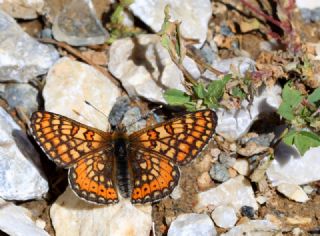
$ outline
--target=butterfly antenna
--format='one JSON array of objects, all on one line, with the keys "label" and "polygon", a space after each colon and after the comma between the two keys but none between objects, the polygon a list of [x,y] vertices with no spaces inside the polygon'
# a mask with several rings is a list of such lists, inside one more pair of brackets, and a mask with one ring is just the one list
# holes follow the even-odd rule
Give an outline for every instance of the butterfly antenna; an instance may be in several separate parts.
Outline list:
[{"label": "butterfly antenna", "polygon": [[88,101],[85,100],[85,103],[90,106],[101,114],[108,120],[108,116],[96,107]]},{"label": "butterfly antenna", "polygon": [[87,121],[90,122],[90,120],[83,115],[81,113],[74,109],[71,110],[77,115],[81,117]]}]

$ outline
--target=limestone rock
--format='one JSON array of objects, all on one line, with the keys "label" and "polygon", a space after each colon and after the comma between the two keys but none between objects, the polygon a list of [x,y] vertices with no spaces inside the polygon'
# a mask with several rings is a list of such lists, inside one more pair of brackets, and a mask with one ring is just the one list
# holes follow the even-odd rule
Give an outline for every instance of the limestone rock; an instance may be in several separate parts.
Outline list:
[{"label": "limestone rock", "polygon": [[181,22],[181,26],[180,28],[182,36],[186,38],[198,39],[200,43],[197,45],[200,47],[206,39],[208,27],[208,23],[210,18],[212,14],[212,9],[210,0],[201,0],[197,1],[187,0],[152,0],[148,1],[140,0],[135,0],[133,4],[130,5],[130,9],[132,10],[133,14],[137,16],[144,22],[149,26],[156,32],[160,31],[162,24],[164,20],[164,9],[166,5],[170,6],[170,11],[171,20],[174,21],[176,20]]},{"label": "limestone rock", "polygon": [[245,177],[241,176],[236,177],[228,180],[217,187],[208,190],[198,194],[198,204],[195,208],[199,210],[206,208],[210,208],[212,206],[216,207],[220,205],[229,205],[233,207],[238,212],[242,206],[250,206],[257,210],[258,206],[254,197],[254,193],[249,181]]},{"label": "limestone rock", "polygon": [[314,181],[320,180],[320,147],[311,148],[301,157],[299,153],[296,150],[296,149],[281,142],[277,147],[275,151],[275,158],[272,162],[266,173],[273,186],[277,186],[283,183],[286,183],[300,185],[307,184]]},{"label": "limestone rock", "polygon": [[10,235],[19,236],[31,235],[42,236],[50,236],[44,229],[39,227],[37,223],[32,217],[32,213],[27,209],[23,207],[14,205],[13,203],[7,202],[0,198],[0,230]]},{"label": "limestone rock", "polygon": [[178,216],[176,220],[174,220],[171,224],[168,232],[168,236],[183,236],[187,235],[208,236],[208,235],[213,236],[217,235],[214,225],[212,221],[209,216],[205,214],[200,214],[190,213],[188,214],[183,214]]},{"label": "limestone rock", "polygon": [[219,207],[215,208],[211,215],[211,216],[217,226],[224,228],[230,228],[234,226],[237,221],[237,217],[235,212],[233,208],[232,207],[224,206],[217,206]]},{"label": "limestone rock", "polygon": [[23,31],[13,18],[0,10],[0,81],[14,81],[25,82],[39,75],[45,74],[48,70],[59,57],[58,52],[53,47],[42,44],[38,42]]},{"label": "limestone rock", "polygon": [[56,201],[52,206],[50,210],[50,216],[57,236],[62,236],[66,235],[70,236],[87,235],[119,236],[127,235],[136,236],[149,236],[152,224],[151,211],[152,210],[151,205],[145,204],[140,206],[131,204],[129,200],[122,200],[118,203],[110,206],[97,205],[83,201],[74,194],[70,188],[67,189]]},{"label": "limestone rock", "polygon": [[48,190],[48,184],[40,170],[40,162],[38,153],[35,150],[25,133],[5,110],[0,107],[0,197],[7,200],[27,200],[37,198],[41,198]]},{"label": "limestone rock", "polygon": [[233,166],[232,167],[240,174],[246,176],[248,176],[250,171],[249,164],[247,160],[245,159],[237,159]]},{"label": "limestone rock", "polygon": [[266,220],[252,220],[248,222],[243,224],[238,225],[227,232],[228,233],[221,234],[221,236],[232,236],[247,235],[266,236],[272,236],[276,235],[276,233],[280,231],[277,226]]},{"label": "limestone rock", "polygon": [[156,35],[139,35],[135,38],[126,38],[117,40],[110,46],[109,58],[110,56],[108,67],[111,73],[120,80],[125,89],[126,89],[130,96],[140,96],[151,101],[165,103],[163,96],[164,91],[169,88],[174,88],[185,91],[183,84],[184,78],[182,73],[172,61],[169,54],[165,48],[163,48],[160,42],[160,38]]},{"label": "limestone rock", "polygon": [[294,184],[290,184],[285,183],[281,184],[277,187],[277,189],[278,191],[283,194],[290,199],[299,202],[305,202],[309,200],[308,196],[307,195],[300,186]]},{"label": "limestone rock", "polygon": [[235,140],[240,137],[247,132],[257,117],[262,113],[266,113],[273,112],[277,110],[281,103],[281,88],[278,84],[274,86],[269,88],[265,88],[261,90],[259,94],[253,98],[253,101],[250,107],[248,101],[244,100],[242,103],[242,108],[239,110],[233,110],[227,111],[223,109],[218,109],[217,114],[219,122],[216,130],[218,134],[224,137],[229,140]]},{"label": "limestone rock", "polygon": [[[98,71],[89,65],[66,58],[62,58],[51,68],[48,74],[45,86],[43,90],[43,95],[45,102],[45,109],[52,112],[58,113],[93,127],[106,131],[108,127],[108,116],[118,96],[120,96],[120,90],[111,81]],[[102,112],[105,116],[84,102],[87,101],[93,105]],[[77,113],[76,112],[80,113],[80,117]]]}]

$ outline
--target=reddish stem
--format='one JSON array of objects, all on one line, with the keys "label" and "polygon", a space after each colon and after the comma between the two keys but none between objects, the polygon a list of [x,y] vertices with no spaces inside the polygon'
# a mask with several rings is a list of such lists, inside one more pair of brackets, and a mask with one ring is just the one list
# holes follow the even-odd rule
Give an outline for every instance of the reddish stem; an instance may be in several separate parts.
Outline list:
[{"label": "reddish stem", "polygon": [[[277,20],[270,16],[266,14],[262,11],[253,6],[250,2],[249,4],[246,0],[240,0],[240,2],[250,9],[250,10],[263,17],[268,21],[269,21],[275,25],[283,29],[284,31],[289,32],[291,31],[291,29],[290,25],[282,23],[282,22]],[[291,1],[295,2],[293,0]]]}]

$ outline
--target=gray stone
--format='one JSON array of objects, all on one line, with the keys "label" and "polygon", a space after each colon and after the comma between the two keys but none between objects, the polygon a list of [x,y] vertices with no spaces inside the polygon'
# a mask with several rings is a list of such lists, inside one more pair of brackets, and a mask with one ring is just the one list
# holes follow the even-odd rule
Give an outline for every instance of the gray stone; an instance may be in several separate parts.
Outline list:
[{"label": "gray stone", "polygon": [[256,137],[252,137],[250,138],[246,137],[242,138],[239,139],[239,143],[243,145],[249,142],[253,142],[260,146],[269,147],[270,145],[270,144],[275,137],[275,134],[273,133],[269,133],[267,134],[261,134]]},{"label": "gray stone", "polygon": [[45,74],[48,70],[59,57],[58,52],[53,47],[42,44],[38,42],[23,31],[13,18],[0,10],[0,81],[14,81],[25,82],[39,75]]},{"label": "gray stone", "polygon": [[100,22],[97,18],[93,5],[91,0],[72,0],[69,4],[64,6],[64,8],[55,19],[53,26],[53,34],[55,39],[66,42],[71,45],[78,46],[101,44],[105,43],[109,35]]},{"label": "gray stone", "polygon": [[254,207],[248,206],[244,206],[242,207],[241,208],[241,213],[242,215],[247,217],[251,219],[254,217],[255,212],[253,208]]},{"label": "gray stone", "polygon": [[38,97],[38,90],[36,89],[32,86],[28,84],[20,84],[15,83],[11,84],[7,84],[5,88],[4,97],[10,106],[9,107],[22,109],[26,114],[29,118],[31,114],[31,113],[37,110],[38,108],[37,95]]},{"label": "gray stone", "polygon": [[36,198],[41,198],[48,190],[48,184],[41,171],[40,170],[40,163],[39,156],[32,144],[30,142],[24,131],[20,128],[8,113],[4,109],[0,107],[0,197],[7,200],[28,200]]},{"label": "gray stone", "polygon": [[183,214],[178,216],[177,219],[172,222],[168,231],[168,236],[191,236],[195,235],[200,236],[213,236],[217,235],[217,233],[213,223],[209,216],[205,214],[200,214],[190,213],[188,214]]},{"label": "gray stone", "polygon": [[144,119],[142,119],[140,109],[137,107],[133,107],[126,112],[122,121],[122,123],[126,128],[127,132],[130,134],[136,131],[140,130],[146,126],[146,120]]},{"label": "gray stone", "polygon": [[219,163],[215,163],[212,167],[209,173],[212,179],[217,180],[215,181],[223,182],[227,181],[230,177],[228,170],[225,166],[225,165]]},{"label": "gray stone", "polygon": [[162,24],[164,20],[164,9],[166,5],[170,6],[170,11],[171,20],[174,21],[176,20],[181,22],[180,28],[182,36],[186,38],[198,39],[200,43],[196,46],[200,47],[206,39],[207,35],[208,25],[209,19],[211,18],[212,12],[211,2],[208,0],[200,0],[196,1],[190,0],[152,0],[148,1],[140,0],[136,0],[128,7],[132,10],[133,14],[137,16],[149,26],[156,32],[160,31]]},{"label": "gray stone", "polygon": [[10,235],[19,236],[31,235],[38,236],[50,236],[40,225],[44,225],[45,227],[45,223],[39,219],[35,221],[32,216],[32,212],[25,208],[20,206],[17,206],[10,202],[7,202],[0,198],[0,230]]},{"label": "gray stone", "polygon": [[232,157],[230,157],[232,156],[224,152],[222,152],[219,156],[219,162],[227,167],[231,167],[235,164],[236,160],[236,158]]}]

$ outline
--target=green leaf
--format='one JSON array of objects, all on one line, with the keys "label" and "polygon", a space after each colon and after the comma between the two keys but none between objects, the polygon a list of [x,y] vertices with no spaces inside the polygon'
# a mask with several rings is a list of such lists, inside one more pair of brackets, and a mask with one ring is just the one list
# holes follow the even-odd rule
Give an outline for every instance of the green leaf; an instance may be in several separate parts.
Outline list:
[{"label": "green leaf", "polygon": [[189,95],[188,95],[184,92],[180,90],[174,89],[169,89],[164,93],[164,97],[167,102],[171,105],[176,106],[181,106],[188,102],[190,102],[191,99]]},{"label": "green leaf", "polygon": [[292,89],[288,83],[287,83],[284,88],[282,94],[282,98],[284,103],[285,102],[290,105],[294,107],[301,103],[301,102],[303,98],[299,91],[293,88]]},{"label": "green leaf", "polygon": [[225,86],[230,79],[231,79],[231,75],[225,75],[223,79],[219,80],[212,81],[209,85],[208,88],[208,96],[213,97],[217,100],[218,100],[222,97],[224,92]]},{"label": "green leaf", "polygon": [[284,88],[282,92],[282,102],[278,110],[278,114],[288,120],[293,120],[295,116],[294,115],[294,108],[298,105],[300,104],[303,99],[303,97],[300,93],[300,92],[294,89],[289,86],[289,83],[287,83]]},{"label": "green leaf", "polygon": [[320,88],[318,88],[314,90],[308,97],[308,101],[312,103],[318,102],[320,99]]},{"label": "green leaf", "polygon": [[284,142],[289,145],[295,145],[299,151],[301,155],[304,155],[306,151],[310,149],[312,147],[316,147],[320,146],[320,136],[317,135],[317,134],[307,131],[292,131],[285,135],[285,137],[283,139]]},{"label": "green leaf", "polygon": [[194,102],[188,102],[183,105],[186,107],[187,111],[191,111],[190,112],[198,110],[196,108],[196,106],[197,104]]},{"label": "green leaf", "polygon": [[203,99],[207,94],[207,93],[203,84],[201,83],[196,84],[194,87],[193,85],[193,89],[194,91],[196,96],[199,98]]},{"label": "green leaf", "polygon": [[241,100],[244,99],[245,99],[246,95],[241,88],[237,86],[238,87],[234,87],[232,90],[232,95],[241,99]]}]

